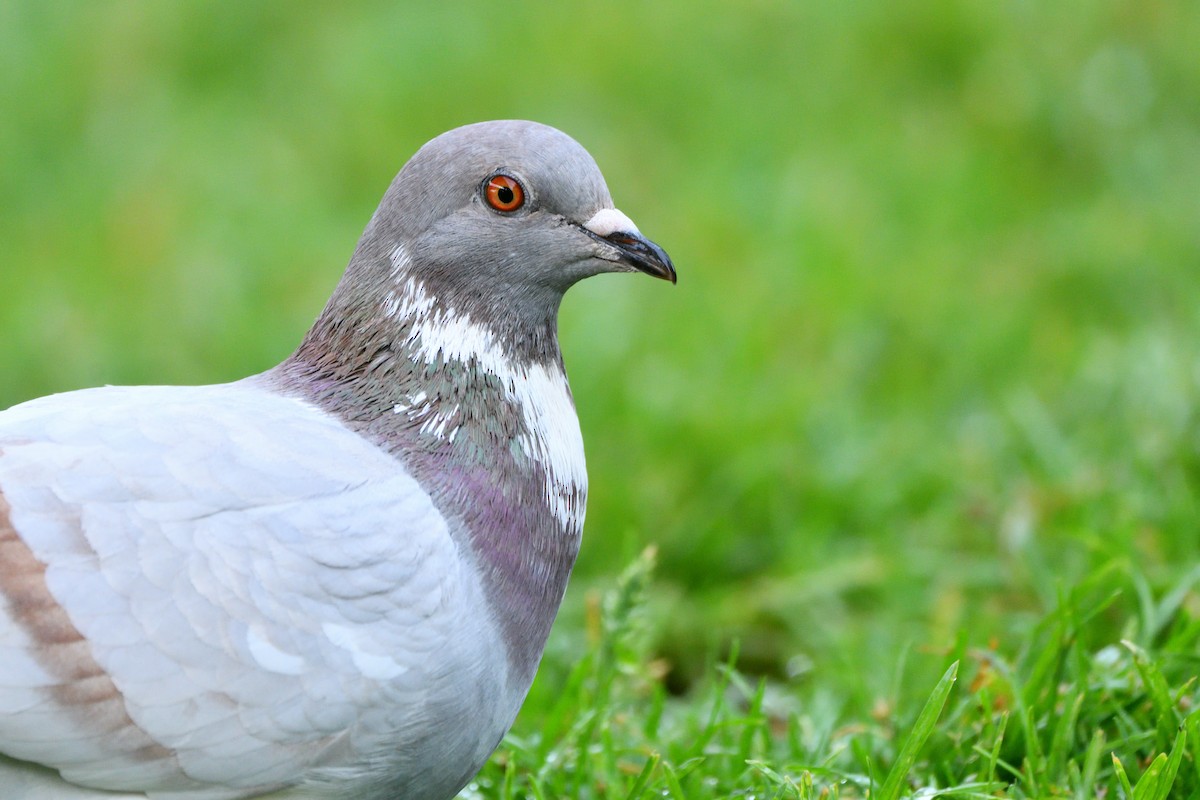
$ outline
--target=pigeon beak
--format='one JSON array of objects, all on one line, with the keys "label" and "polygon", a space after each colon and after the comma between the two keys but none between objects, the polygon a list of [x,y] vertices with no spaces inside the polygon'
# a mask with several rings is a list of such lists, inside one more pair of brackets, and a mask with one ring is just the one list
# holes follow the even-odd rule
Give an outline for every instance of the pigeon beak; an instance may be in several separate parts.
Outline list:
[{"label": "pigeon beak", "polygon": [[594,238],[616,249],[619,260],[649,275],[669,281],[674,285],[677,281],[676,271],[670,258],[662,248],[642,235],[628,217],[618,210],[610,208],[598,212],[581,227]]},{"label": "pigeon beak", "polygon": [[676,283],[677,277],[672,261],[662,248],[637,232],[625,232],[619,231],[602,238],[616,247],[621,254],[623,260],[646,274]]}]

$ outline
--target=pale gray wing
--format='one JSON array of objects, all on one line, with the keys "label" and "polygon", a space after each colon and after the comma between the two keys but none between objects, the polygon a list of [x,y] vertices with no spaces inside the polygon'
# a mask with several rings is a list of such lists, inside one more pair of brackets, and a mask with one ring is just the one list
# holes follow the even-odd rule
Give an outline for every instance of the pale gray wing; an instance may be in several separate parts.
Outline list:
[{"label": "pale gray wing", "polygon": [[0,415],[0,596],[0,752],[57,769],[69,780],[90,787],[147,791],[153,797],[229,798],[245,787],[287,785],[314,766],[336,765],[346,752],[377,745],[371,737],[422,722],[422,709],[441,688],[430,664],[480,661],[480,649],[496,645],[478,587],[429,497],[394,459],[310,405],[235,383],[227,386],[110,388],[65,394],[18,406]]}]

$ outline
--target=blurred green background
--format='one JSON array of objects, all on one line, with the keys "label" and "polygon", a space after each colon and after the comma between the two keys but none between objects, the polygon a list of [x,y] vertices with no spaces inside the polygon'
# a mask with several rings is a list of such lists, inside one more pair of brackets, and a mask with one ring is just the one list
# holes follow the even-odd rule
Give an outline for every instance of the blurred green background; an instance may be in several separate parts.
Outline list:
[{"label": "blurred green background", "polygon": [[204,383],[230,380],[269,367],[287,355],[326,300],[387,183],[417,146],[452,126],[490,118],[533,118],[568,131],[597,157],[618,205],[676,259],[680,285],[609,275],[576,287],[562,308],[562,337],[588,450],[592,486],[585,546],[554,646],[569,650],[589,586],[602,583],[648,543],[661,548],[652,599],[658,646],[682,691],[707,659],[739,639],[744,669],[810,685],[842,680],[867,704],[908,651],[944,648],[958,639],[1013,639],[1060,585],[1110,559],[1134,561],[1153,583],[1175,581],[1200,554],[1200,11],[1194,2],[767,2],[683,4],[0,2],[0,407],[46,393],[105,383]]}]

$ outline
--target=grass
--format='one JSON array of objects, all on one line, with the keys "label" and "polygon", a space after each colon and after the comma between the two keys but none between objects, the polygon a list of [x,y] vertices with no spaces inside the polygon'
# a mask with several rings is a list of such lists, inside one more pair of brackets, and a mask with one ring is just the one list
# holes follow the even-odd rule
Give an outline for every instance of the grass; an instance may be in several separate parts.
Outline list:
[{"label": "grass", "polygon": [[[528,714],[464,797],[535,798],[748,797],[787,798],[1009,797],[1138,798],[1192,797],[1200,790],[1200,709],[1193,710],[1200,625],[1180,614],[1180,605],[1200,576],[1196,570],[1164,596],[1155,597],[1130,565],[1112,563],[1059,595],[1016,650],[970,645],[966,636],[946,651],[907,654],[946,669],[934,686],[897,686],[897,695],[868,715],[859,715],[825,686],[808,685],[795,692],[737,670],[736,649],[725,661],[711,663],[700,686],[686,698],[672,698],[662,679],[664,665],[651,656],[646,591],[652,584],[653,551],[646,551],[598,601],[582,660],[576,649],[554,698]],[[1112,621],[1118,620],[1128,638],[1115,642],[1108,637]]]},{"label": "grass", "polygon": [[[537,682],[512,735],[470,792],[483,797],[823,796],[1192,797],[1200,784],[1195,689],[1200,542],[1200,98],[1200,15],[1190,3],[757,2],[733,11],[719,4],[510,5],[295,4],[291,3],[0,3],[0,335],[4,342],[0,404],[95,383],[214,383],[266,368],[288,352],[324,301],[388,178],[423,140],[458,123],[497,117],[535,118],[568,130],[597,156],[619,205],[676,258],[679,287],[615,276],[587,281],[566,298],[560,331],[588,448],[591,494],[584,550]],[[654,570],[639,553],[657,547]]]}]

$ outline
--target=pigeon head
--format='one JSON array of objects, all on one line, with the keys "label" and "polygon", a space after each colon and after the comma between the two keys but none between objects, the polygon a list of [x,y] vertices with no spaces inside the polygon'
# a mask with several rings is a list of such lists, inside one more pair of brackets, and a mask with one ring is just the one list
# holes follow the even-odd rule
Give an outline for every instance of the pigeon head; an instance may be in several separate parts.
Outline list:
[{"label": "pigeon head", "polygon": [[554,128],[532,122],[502,121],[463,126],[437,137],[420,149],[392,182],[369,228],[408,244],[410,258],[422,267],[423,276],[444,285],[463,284],[477,290],[520,291],[544,287],[560,294],[578,280],[603,272],[639,270],[674,282],[675,273],[669,258],[658,246],[645,239],[627,216],[615,209],[603,177],[593,158],[577,142]]},{"label": "pigeon head", "polygon": [[[578,280],[604,272],[641,272],[675,282],[675,270],[665,251],[643,236],[627,216],[615,208],[599,167],[583,147],[557,129],[531,122],[499,120],[460,127],[431,140],[417,152],[394,179],[368,225],[329,310],[337,320],[360,315],[371,309],[391,317],[416,286],[422,298],[431,298],[442,308],[512,334],[538,329],[555,318],[563,293]],[[500,340],[512,338],[497,330]]]}]

